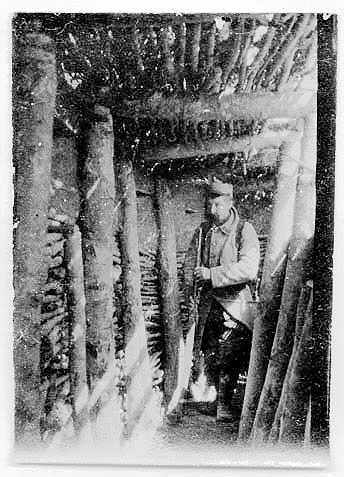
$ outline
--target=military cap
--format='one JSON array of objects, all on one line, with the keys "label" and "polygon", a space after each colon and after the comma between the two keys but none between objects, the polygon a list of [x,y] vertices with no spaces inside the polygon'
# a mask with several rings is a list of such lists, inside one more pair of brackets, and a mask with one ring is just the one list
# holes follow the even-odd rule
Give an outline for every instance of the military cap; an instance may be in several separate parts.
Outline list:
[{"label": "military cap", "polygon": [[224,195],[231,196],[229,197],[233,198],[233,185],[229,183],[225,183],[219,180],[216,177],[209,180],[207,189],[209,195],[217,196]]}]

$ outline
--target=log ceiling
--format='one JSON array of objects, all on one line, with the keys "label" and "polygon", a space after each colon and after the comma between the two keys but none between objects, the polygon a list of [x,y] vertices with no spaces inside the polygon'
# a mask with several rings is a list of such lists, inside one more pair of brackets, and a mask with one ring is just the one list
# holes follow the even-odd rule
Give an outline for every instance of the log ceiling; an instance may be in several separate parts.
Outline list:
[{"label": "log ceiling", "polygon": [[18,14],[15,19],[15,41],[23,31],[41,31],[55,39],[59,84],[55,117],[74,133],[78,133],[82,121],[92,116],[95,102],[110,107],[122,143],[139,145],[141,157],[151,160],[154,155],[165,159],[183,154],[188,157],[234,151],[241,145],[237,137],[243,135],[256,136],[259,144],[260,125],[269,118],[301,118],[314,109],[316,97],[317,19],[315,14],[175,14]]},{"label": "log ceiling", "polygon": [[[204,98],[216,107],[222,92],[226,94],[225,102],[232,106],[247,100],[243,94],[283,91],[287,85],[294,89],[301,77],[313,70],[316,64],[316,15],[312,14],[214,14],[18,14],[14,21],[16,28],[15,38],[19,38],[22,31],[37,30],[49,35],[55,40],[57,55],[57,67],[61,86],[82,102],[116,100],[113,105],[124,107],[128,101],[145,100],[161,95],[175,104],[176,98],[187,105]],[[227,99],[228,93],[239,93],[238,100]],[[155,101],[147,101],[154,107]]]}]

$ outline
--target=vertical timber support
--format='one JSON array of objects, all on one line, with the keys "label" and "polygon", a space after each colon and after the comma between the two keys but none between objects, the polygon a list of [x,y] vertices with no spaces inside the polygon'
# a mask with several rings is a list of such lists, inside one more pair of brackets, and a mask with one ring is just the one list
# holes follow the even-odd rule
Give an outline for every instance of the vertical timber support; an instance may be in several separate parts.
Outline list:
[{"label": "vertical timber support", "polygon": [[[309,358],[312,352],[312,306],[308,306],[305,313],[304,324],[300,338],[294,354],[291,360],[289,377],[286,387],[286,392],[283,412],[281,418],[279,437],[279,442],[285,444],[297,444],[302,445],[305,439],[305,435],[309,408],[309,404],[311,380],[311,362]],[[312,296],[309,305],[312,305]]]},{"label": "vertical timber support", "polygon": [[42,290],[47,278],[48,262],[45,253],[50,188],[53,135],[53,124],[56,90],[56,79],[55,56],[51,40],[43,35],[33,33],[22,36],[15,45],[13,103],[13,126],[14,134],[13,147],[15,171],[15,198],[14,211],[16,224],[14,243],[14,361],[15,383],[15,436],[17,443],[28,440],[31,446],[38,444],[40,439],[40,421],[43,403],[40,391],[40,348],[41,336],[40,331]]},{"label": "vertical timber support", "polygon": [[245,441],[249,439],[251,432],[257,407],[264,382],[275,332],[280,304],[286,265],[287,251],[293,227],[294,211],[298,168],[300,159],[301,139],[301,127],[299,123],[298,130],[292,133],[282,144],[280,149],[279,168],[277,180],[277,186],[274,197],[274,206],[269,240],[264,262],[261,290],[260,294],[261,300],[259,314],[256,319],[254,325],[250,362],[239,431],[239,439]]},{"label": "vertical timber support", "polygon": [[292,354],[290,358],[286,375],[283,384],[281,395],[269,437],[269,442],[275,444],[279,441],[280,435],[281,423],[286,411],[286,403],[289,398],[291,377],[295,366],[295,361],[298,351],[298,347],[302,333],[303,328],[307,314],[312,312],[313,296],[313,284],[312,280],[308,280],[306,284],[301,291],[298,305],[296,315],[295,333]]},{"label": "vertical timber support", "polygon": [[165,342],[164,392],[167,409],[167,413],[171,412],[177,407],[183,390],[181,386],[178,386],[180,378],[180,367],[182,364],[182,356],[184,344],[180,313],[177,268],[176,251],[176,240],[173,210],[171,200],[171,194],[166,180],[160,177],[156,177],[155,182],[155,189],[160,236],[159,251],[159,262],[160,284]]},{"label": "vertical timber support", "polygon": [[141,295],[141,278],[138,241],[137,218],[136,189],[132,161],[123,157],[119,164],[118,178],[120,195],[122,203],[122,224],[120,236],[121,257],[122,261],[123,307],[125,334],[124,338],[125,352],[124,368],[127,384],[127,406],[127,419],[124,437],[129,438],[133,433],[152,398],[152,379],[150,367]]},{"label": "vertical timber support", "polygon": [[81,211],[82,253],[83,253],[87,327],[88,375],[91,396],[90,401],[90,415],[96,440],[102,441],[115,438],[112,423],[115,418],[115,406],[111,403],[116,397],[105,388],[109,385],[109,372],[115,374],[114,358],[113,313],[113,284],[112,277],[113,243],[114,203],[115,189],[113,160],[114,146],[113,125],[109,109],[96,105],[93,120],[87,132],[85,161],[83,167],[83,178],[82,189],[83,205]]},{"label": "vertical timber support", "polygon": [[278,320],[271,356],[255,419],[253,440],[258,444],[264,442],[268,439],[281,394],[283,383],[292,351],[295,328],[297,307],[302,287],[309,276],[313,247],[313,243],[315,215],[315,177],[316,155],[316,115],[305,119],[304,130],[301,145],[301,165],[299,169],[295,205],[293,232],[288,251],[288,259]]},{"label": "vertical timber support", "polygon": [[86,357],[86,323],[84,281],[81,240],[81,235],[78,226],[75,224],[73,233],[68,235],[65,244],[65,258],[67,273],[67,295],[68,309],[70,321],[70,369],[71,395],[73,414],[72,413],[75,432],[78,440],[83,440],[83,435],[87,439],[89,421],[88,402],[89,394],[87,380]]}]

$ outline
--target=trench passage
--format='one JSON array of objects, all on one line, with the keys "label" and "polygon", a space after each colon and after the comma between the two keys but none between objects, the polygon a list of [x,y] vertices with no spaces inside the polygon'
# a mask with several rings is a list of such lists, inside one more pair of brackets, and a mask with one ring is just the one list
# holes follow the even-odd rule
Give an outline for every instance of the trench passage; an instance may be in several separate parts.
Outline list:
[{"label": "trench passage", "polygon": [[152,452],[161,451],[180,454],[185,450],[196,452],[205,447],[209,451],[217,452],[222,447],[230,446],[236,442],[240,421],[240,417],[244,396],[246,376],[240,376],[234,393],[231,405],[232,420],[228,421],[218,421],[216,418],[216,401],[202,401],[196,402],[191,399],[186,399],[182,404],[182,416],[179,422],[170,422],[166,420],[161,427],[157,430],[152,443]]}]

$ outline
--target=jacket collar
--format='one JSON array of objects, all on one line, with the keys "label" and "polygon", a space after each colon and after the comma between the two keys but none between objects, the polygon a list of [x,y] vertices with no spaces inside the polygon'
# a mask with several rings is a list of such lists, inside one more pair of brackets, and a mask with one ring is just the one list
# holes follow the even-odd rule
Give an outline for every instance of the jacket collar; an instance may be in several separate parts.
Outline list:
[{"label": "jacket collar", "polygon": [[231,214],[229,218],[225,223],[220,226],[216,227],[217,228],[221,230],[224,234],[229,235],[231,234],[234,229],[235,229],[237,224],[239,221],[239,215],[237,209],[233,206],[231,210]]}]

